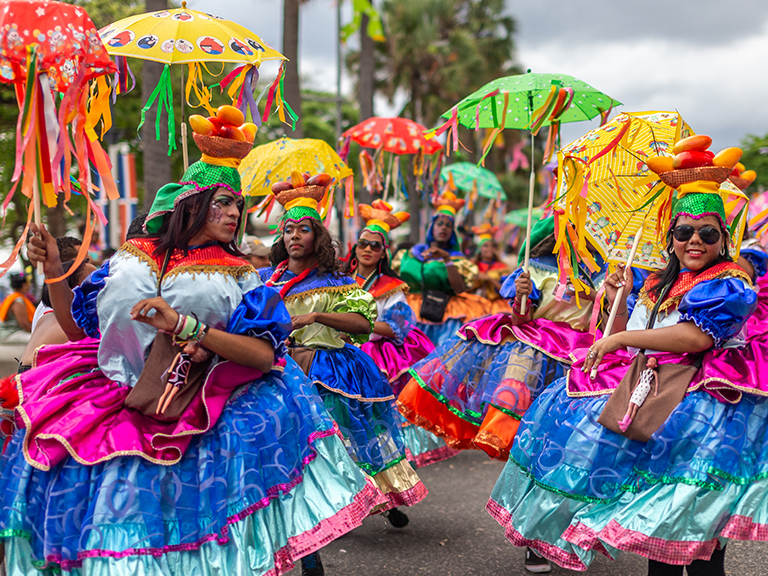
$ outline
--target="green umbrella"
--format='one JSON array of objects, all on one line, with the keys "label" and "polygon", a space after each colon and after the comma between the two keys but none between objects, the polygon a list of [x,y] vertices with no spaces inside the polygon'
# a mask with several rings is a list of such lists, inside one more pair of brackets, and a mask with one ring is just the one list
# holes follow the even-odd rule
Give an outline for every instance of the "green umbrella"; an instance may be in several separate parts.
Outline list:
[{"label": "green umbrella", "polygon": [[508,198],[507,197],[496,175],[491,171],[469,162],[459,162],[444,167],[441,171],[441,177],[447,181],[450,173],[453,177],[454,184],[460,189],[468,193],[471,192],[476,181],[479,195],[486,198],[496,199],[500,192],[502,200]]},{"label": "green umbrella", "polygon": [[[521,209],[513,210],[506,214],[504,219],[506,223],[509,223],[524,229],[527,227],[528,217],[528,210],[525,208]],[[532,219],[536,221],[541,220],[543,213],[543,209],[539,208],[534,208],[532,215]]]},{"label": "green umbrella", "polygon": [[[557,119],[545,118],[542,125],[548,125],[554,122],[566,123],[589,120],[622,103],[594,88],[590,85],[569,75],[528,73],[495,79],[456,104],[458,122],[468,128],[476,128],[478,123],[480,128],[498,128],[529,129],[532,124],[532,112],[544,104],[553,86],[573,90],[573,98],[569,106]],[[504,92],[509,92],[507,111],[504,126],[500,126],[503,114]],[[441,116],[449,120],[453,112],[453,108]],[[495,92],[496,96],[488,96]]]},{"label": "green umbrella", "polygon": [[[605,121],[611,109],[621,103],[580,80],[564,74],[546,74],[531,73],[516,75],[494,80],[468,96],[442,115],[448,121],[433,132],[436,136],[448,131],[446,150],[450,153],[451,144],[458,151],[458,124],[471,128],[491,128],[495,130],[487,138],[481,161],[483,161],[500,131],[506,128],[531,130],[531,168],[529,191],[527,234],[530,234],[533,207],[535,178],[533,155],[534,147],[534,137],[542,126],[549,125],[550,129],[545,151],[545,163],[552,157],[559,134],[559,125],[564,122],[574,122],[591,119],[602,114]],[[530,240],[527,236],[524,270],[528,271]],[[526,301],[524,296],[520,311],[525,313]]]}]

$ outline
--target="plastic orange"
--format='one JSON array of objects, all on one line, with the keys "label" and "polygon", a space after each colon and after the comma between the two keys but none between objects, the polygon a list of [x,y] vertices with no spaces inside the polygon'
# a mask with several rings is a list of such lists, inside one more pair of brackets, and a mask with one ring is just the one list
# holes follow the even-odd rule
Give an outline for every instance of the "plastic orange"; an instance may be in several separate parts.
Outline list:
[{"label": "plastic orange", "polygon": [[225,125],[236,127],[241,126],[244,122],[245,119],[243,113],[236,107],[229,105],[222,105],[217,110],[216,117]]},{"label": "plastic orange", "polygon": [[188,120],[191,128],[195,133],[208,136],[215,135],[217,130],[213,123],[201,115],[191,115]]},{"label": "plastic orange", "polygon": [[731,147],[720,151],[714,157],[712,161],[714,166],[718,166],[732,168],[738,163],[742,156],[743,152],[741,148],[737,147]]},{"label": "plastic orange", "polygon": [[673,158],[668,156],[655,156],[647,159],[646,162],[649,168],[654,172],[658,174],[669,171],[673,170]]},{"label": "plastic orange", "polygon": [[241,124],[240,129],[244,134],[248,142],[253,142],[255,138],[258,128],[254,123],[246,123],[242,125]]},{"label": "plastic orange", "polygon": [[694,135],[678,141],[674,146],[673,151],[675,155],[686,151],[706,151],[712,143],[712,139],[708,136],[704,135]]}]

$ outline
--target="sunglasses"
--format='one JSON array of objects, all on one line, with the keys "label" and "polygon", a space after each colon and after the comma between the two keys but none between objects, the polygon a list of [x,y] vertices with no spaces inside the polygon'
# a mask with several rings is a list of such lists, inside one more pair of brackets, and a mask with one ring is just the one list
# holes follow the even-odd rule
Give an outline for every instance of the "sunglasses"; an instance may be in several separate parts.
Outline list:
[{"label": "sunglasses", "polygon": [[711,226],[704,226],[697,231],[692,225],[679,225],[674,228],[672,233],[675,240],[681,242],[685,242],[691,239],[694,233],[698,233],[699,237],[705,244],[712,245],[717,243],[721,237],[721,233],[718,228]]},{"label": "sunglasses", "polygon": [[373,252],[380,252],[384,246],[382,242],[378,241],[370,241],[363,239],[357,241],[357,243],[360,248],[363,249],[369,246]]}]

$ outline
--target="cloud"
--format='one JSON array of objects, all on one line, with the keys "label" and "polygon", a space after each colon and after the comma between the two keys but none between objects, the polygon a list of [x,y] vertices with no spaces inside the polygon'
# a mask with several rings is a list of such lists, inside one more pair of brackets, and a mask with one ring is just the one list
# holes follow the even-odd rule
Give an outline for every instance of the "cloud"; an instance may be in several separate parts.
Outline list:
[{"label": "cloud", "polygon": [[[638,38],[630,40],[607,40],[601,38],[579,44],[569,44],[559,39],[519,46],[519,59],[535,71],[548,72],[558,71],[575,76],[623,102],[622,110],[632,111],[677,109],[695,131],[713,136],[715,149],[736,145],[748,133],[764,134],[768,129],[768,111],[763,103],[768,92],[768,79],[761,72],[765,56],[768,52],[768,21],[764,21],[754,34],[704,46],[693,44],[677,38]],[[574,125],[564,130],[563,135],[577,137],[591,127],[580,128]]]}]

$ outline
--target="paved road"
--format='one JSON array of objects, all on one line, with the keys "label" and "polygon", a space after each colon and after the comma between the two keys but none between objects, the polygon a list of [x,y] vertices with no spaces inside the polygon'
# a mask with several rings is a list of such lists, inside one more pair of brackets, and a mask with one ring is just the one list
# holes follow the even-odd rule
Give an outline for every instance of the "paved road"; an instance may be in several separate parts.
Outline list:
[{"label": "paved road", "polygon": [[[507,541],[501,528],[483,508],[503,465],[477,452],[464,452],[452,459],[420,469],[419,474],[431,493],[422,503],[408,510],[411,522],[405,529],[399,530],[391,527],[382,517],[368,518],[359,529],[331,543],[321,553],[327,576],[354,576],[369,575],[392,576],[420,575],[439,576],[520,576],[529,574],[523,569],[524,550],[513,546]],[[768,543],[735,543],[728,545],[727,574],[735,576],[766,576],[768,572]],[[623,554],[615,563],[600,556],[587,572],[592,576],[647,576],[647,560],[635,555]],[[557,576],[582,574],[556,567],[550,574]],[[289,576],[299,576],[300,570],[297,566]]]}]

